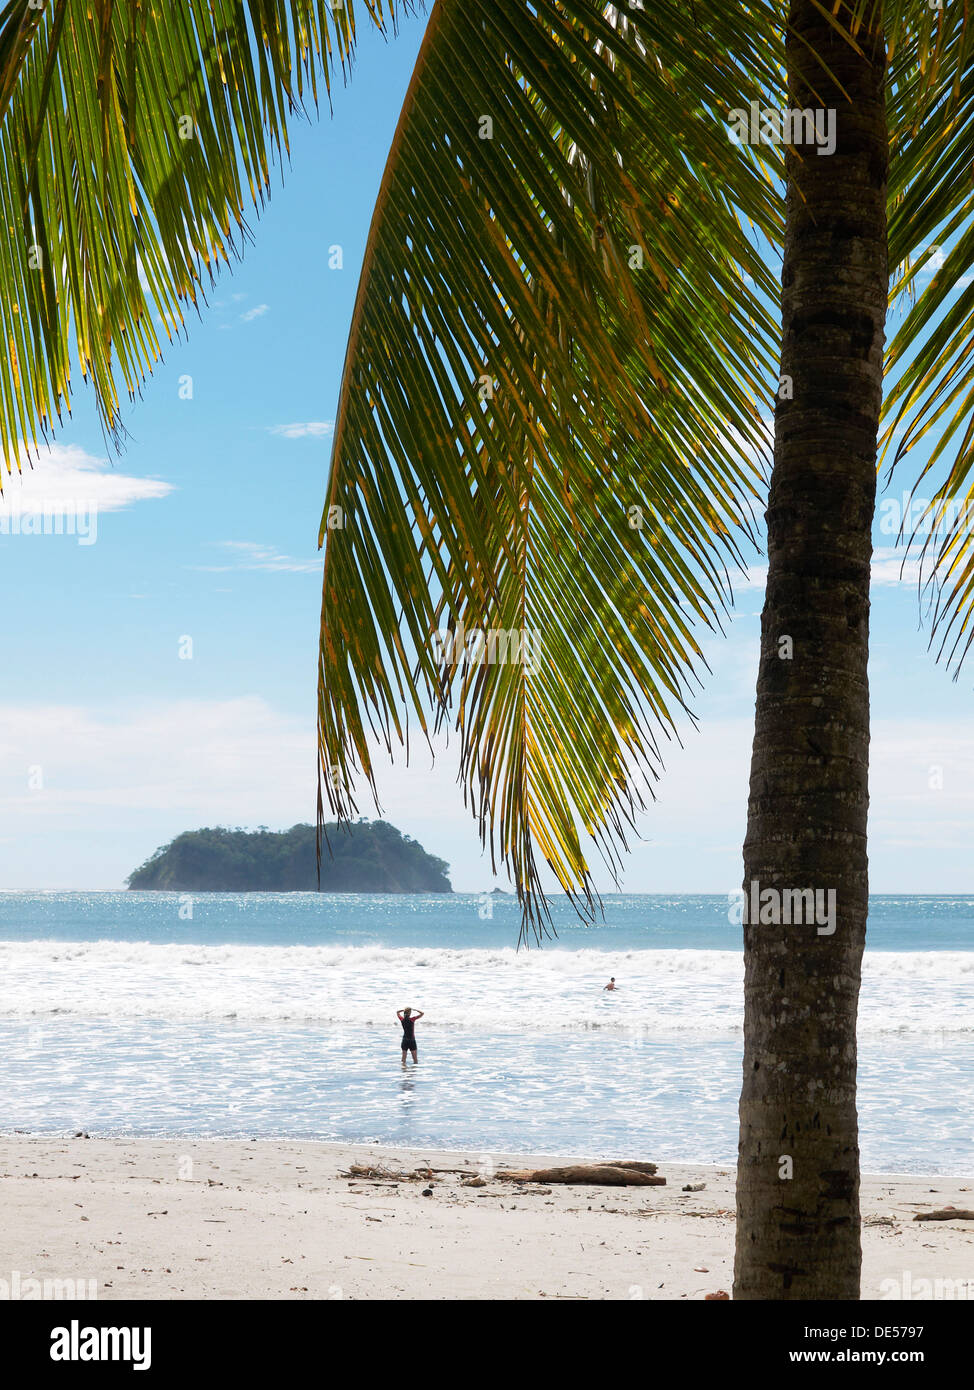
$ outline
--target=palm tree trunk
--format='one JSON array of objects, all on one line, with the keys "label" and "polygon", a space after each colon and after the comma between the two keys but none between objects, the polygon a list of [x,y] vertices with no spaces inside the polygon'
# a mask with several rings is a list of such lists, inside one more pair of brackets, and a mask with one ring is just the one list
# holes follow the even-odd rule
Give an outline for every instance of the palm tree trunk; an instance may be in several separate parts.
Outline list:
[{"label": "palm tree trunk", "polygon": [[[791,107],[834,110],[835,153],[792,147],[787,154],[787,214],[783,269],[781,384],[776,405],[774,466],[767,514],[769,571],[763,615],[745,859],[745,895],[762,913],[745,912],[745,1051],[740,1113],[735,1299],[858,1299],[861,1260],[855,1028],[868,901],[866,836],[869,721],[867,673],[870,557],[888,284],[886,201],[888,146],[885,105],[886,64],[881,2],[858,38],[861,56],[835,32],[811,0],[792,0],[787,51]],[[810,889],[821,892],[819,917],[805,925],[783,922],[791,899],[761,892]],[[828,890],[835,892],[834,932],[827,919]]]}]

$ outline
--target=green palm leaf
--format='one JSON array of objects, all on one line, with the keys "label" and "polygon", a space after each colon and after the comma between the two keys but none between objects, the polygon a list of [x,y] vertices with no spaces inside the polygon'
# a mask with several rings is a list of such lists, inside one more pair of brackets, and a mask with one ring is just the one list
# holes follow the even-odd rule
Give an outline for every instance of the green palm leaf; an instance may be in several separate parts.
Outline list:
[{"label": "green palm leaf", "polygon": [[[718,624],[728,595],[726,565],[737,563],[761,480],[759,461],[775,378],[774,282],[750,229],[781,239],[772,165],[727,138],[725,115],[751,96],[780,90],[781,66],[769,9],[748,5],[749,23],[714,6],[700,25],[681,4],[656,3],[622,17],[592,0],[527,5],[521,0],[439,0],[432,13],[379,194],[356,303],[339,406],[322,539],[326,541],[319,695],[322,791],[339,817],[354,815],[357,773],[375,788],[374,743],[406,741],[411,719],[426,736],[444,720],[457,726],[463,787],[494,859],[505,859],[532,925],[545,927],[538,856],[585,909],[594,905],[585,847],[590,837],[610,867],[659,766],[659,738],[672,735],[701,661],[700,630]],[[445,662],[435,632],[462,630],[526,637],[533,661]]]},{"label": "green palm leaf", "polygon": [[[245,208],[259,205],[268,191],[272,162],[288,148],[288,120],[308,101],[317,102],[319,72],[328,90],[336,65],[346,70],[355,44],[352,0],[333,8],[329,0],[184,0],[165,6],[137,0],[52,0],[37,9],[15,0],[0,8],[0,329],[7,366],[0,374],[0,447],[8,472],[25,442],[30,452],[70,407],[72,357],[92,384],[103,423],[117,437],[121,390],[133,397],[161,352],[157,318],[168,340],[182,329],[186,306],[198,304],[217,264],[232,258],[246,235]],[[368,13],[379,26],[394,7],[380,0],[363,0]]]},{"label": "green palm leaf", "polygon": [[[903,563],[920,533],[926,536],[921,549],[922,575],[933,596],[931,643],[939,638],[937,657],[945,656],[957,673],[974,637],[974,277],[974,31],[967,4],[933,9],[904,0],[884,0],[884,22],[889,54],[889,241],[892,302],[910,305],[887,351],[887,378],[881,456],[888,478],[924,437],[929,437],[931,448],[922,469],[912,478],[912,496],[926,477],[940,478],[927,507],[909,535]],[[827,11],[821,3],[816,6],[852,44],[863,19],[875,8],[876,0],[855,0]]]},{"label": "green palm leaf", "polygon": [[974,32],[963,6],[925,12],[897,1],[889,18],[893,55],[891,88],[890,265],[895,269],[891,294],[909,298],[912,304],[889,347],[886,361],[890,384],[885,403],[884,458],[891,473],[926,434],[933,440],[927,461],[913,483],[913,490],[943,462],[947,470],[918,529],[928,534],[921,551],[924,567],[935,594],[932,637],[939,636],[939,652],[958,668],[974,635],[974,559],[970,507],[974,505],[974,247]]}]

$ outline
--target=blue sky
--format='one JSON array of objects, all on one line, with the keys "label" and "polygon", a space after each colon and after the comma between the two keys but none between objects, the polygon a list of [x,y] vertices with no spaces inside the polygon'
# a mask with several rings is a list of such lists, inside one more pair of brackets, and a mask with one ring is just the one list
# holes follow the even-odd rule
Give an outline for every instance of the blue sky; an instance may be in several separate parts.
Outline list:
[{"label": "blue sky", "polygon": [[[0,534],[6,604],[0,711],[0,888],[111,888],[174,833],[205,824],[285,826],[315,817],[314,707],[320,580],[316,540],[346,336],[372,205],[422,29],[413,18],[389,44],[364,33],[353,83],[335,94],[335,115],[294,130],[292,165],[260,220],[252,218],[254,240],[234,274],[224,273],[186,341],[168,349],[140,402],[125,412],[131,438],[120,457],[107,447],[84,389],[76,395],[74,416],[24,487],[10,479],[1,509],[22,506],[39,492],[98,500],[96,542],[80,545],[76,536]],[[973,891],[974,739],[970,723],[971,673],[956,683],[932,660],[919,622],[915,582],[895,582],[898,562],[879,552],[874,593],[871,872],[874,891]],[[714,674],[696,705],[702,732],[687,727],[626,865],[628,891],[731,891],[740,880],[761,590],[757,567],[729,634],[707,651]],[[398,765],[380,781],[384,815],[451,863],[455,888],[480,891],[493,881],[457,786],[450,751],[436,763],[416,749],[410,770]],[[343,247],[344,269],[329,269],[329,246]],[[180,382],[192,377],[192,399],[180,399]]]}]

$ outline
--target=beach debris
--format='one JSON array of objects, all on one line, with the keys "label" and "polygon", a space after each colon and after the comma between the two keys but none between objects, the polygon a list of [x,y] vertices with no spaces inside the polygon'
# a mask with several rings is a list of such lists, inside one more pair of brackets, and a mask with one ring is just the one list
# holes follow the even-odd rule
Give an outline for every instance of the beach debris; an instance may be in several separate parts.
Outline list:
[{"label": "beach debris", "polygon": [[461,1181],[461,1186],[467,1188],[481,1188],[487,1185],[486,1179],[479,1175],[475,1175]]},{"label": "beach debris", "polygon": [[433,1197],[433,1187],[428,1187],[423,1189],[421,1194],[425,1197]]},{"label": "beach debris", "polygon": [[956,1208],[949,1206],[945,1208],[924,1213],[917,1213],[914,1217],[914,1221],[945,1220],[974,1220],[974,1210]]},{"label": "beach debris", "polygon": [[683,1186],[681,1190],[684,1192],[697,1192],[705,1190],[706,1186],[705,1182],[694,1184],[687,1184]]},{"label": "beach debris", "polygon": [[378,1165],[367,1165],[351,1164],[349,1169],[341,1172],[340,1176],[373,1181],[421,1181],[419,1174],[405,1170],[398,1170]]},{"label": "beach debris", "polygon": [[478,1169],[472,1167],[460,1168],[431,1168],[426,1164],[416,1170],[417,1173],[431,1179],[434,1174],[449,1175],[455,1174],[470,1177],[479,1176],[480,1174]]},{"label": "beach debris", "polygon": [[80,1130],[73,1133],[72,1137],[76,1138],[80,1138],[87,1139],[91,1136],[86,1132]]},{"label": "beach debris", "polygon": [[666,1185],[666,1178],[656,1176],[656,1165],[645,1163],[605,1162],[594,1164],[583,1164],[552,1168],[531,1170],[498,1170],[496,1176],[501,1179],[518,1182],[623,1186]]},{"label": "beach debris", "polygon": [[705,1267],[694,1267],[694,1272],[709,1272],[709,1268]]},{"label": "beach debris", "polygon": [[730,1295],[725,1291],[719,1290],[705,1295],[705,1301],[717,1301],[730,1300]]}]

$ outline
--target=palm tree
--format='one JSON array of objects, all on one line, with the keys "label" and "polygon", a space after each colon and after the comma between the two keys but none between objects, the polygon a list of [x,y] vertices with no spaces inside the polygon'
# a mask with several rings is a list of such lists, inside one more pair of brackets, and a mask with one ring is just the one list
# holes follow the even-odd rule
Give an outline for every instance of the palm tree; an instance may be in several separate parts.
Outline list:
[{"label": "palm tree", "polygon": [[[701,629],[719,628],[732,602],[730,570],[743,563],[766,504],[769,557],[745,860],[745,888],[835,892],[835,930],[748,921],[736,1298],[851,1298],[859,1295],[858,1141],[855,1102],[855,1017],[866,913],[867,646],[870,540],[879,446],[897,463],[924,430],[936,430],[928,467],[949,462],[933,503],[942,522],[927,553],[940,593],[933,622],[944,652],[959,660],[970,638],[974,556],[957,510],[974,456],[971,257],[974,73],[966,6],[929,7],[907,0],[792,1],[786,24],[777,5],[716,0],[435,0],[378,196],[350,332],[321,537],[326,543],[319,677],[320,807],[353,818],[357,779],[375,787],[375,747],[456,725],[464,793],[494,859],[506,863],[523,904],[525,931],[549,931],[541,861],[584,913],[598,909],[588,860],[594,851],[614,874],[701,673]],[[247,196],[259,204],[294,107],[354,51],[354,0],[192,0],[151,10],[135,0],[51,0],[38,12],[20,2],[0,9],[0,140],[3,152],[0,323],[8,346],[0,434],[7,462],[47,433],[67,399],[71,333],[109,429],[120,429],[115,371],[133,394],[159,351],[150,310],[174,333],[214,264],[239,248]],[[834,127],[834,151],[815,140],[750,140],[753,112],[819,110]],[[913,304],[883,358],[887,296]],[[404,11],[394,0],[365,0],[378,25]],[[937,275],[918,292],[917,274],[939,245]],[[775,456],[769,478],[763,455],[773,401]]]},{"label": "palm tree", "polygon": [[866,836],[868,793],[869,700],[867,675],[870,568],[888,288],[886,50],[879,9],[862,25],[853,48],[813,3],[793,4],[786,42],[787,107],[835,110],[840,134],[832,157],[791,148],[786,157],[786,219],[783,254],[781,374],[791,387],[776,404],[775,455],[767,508],[769,574],[762,620],[744,882],[774,889],[816,885],[834,891],[838,911],[833,933],[749,918],[745,927],[745,1047],[740,1119],[735,1297],[858,1298],[860,1266],[855,1024],[868,903]]}]

